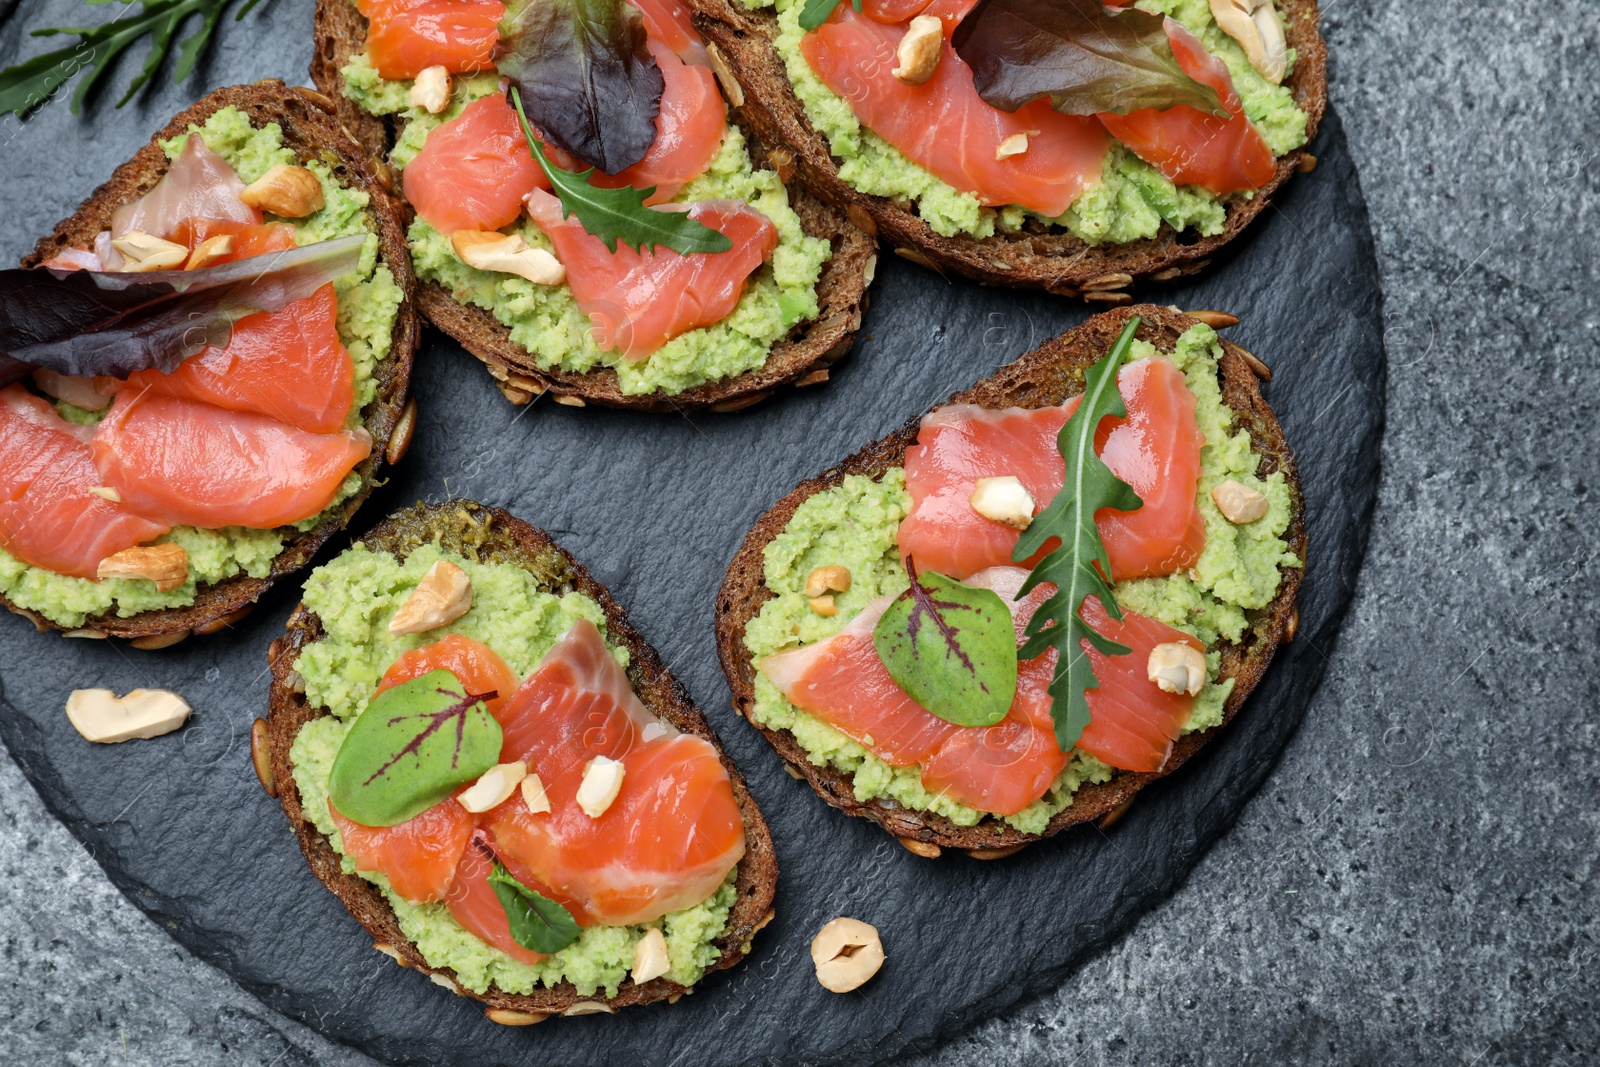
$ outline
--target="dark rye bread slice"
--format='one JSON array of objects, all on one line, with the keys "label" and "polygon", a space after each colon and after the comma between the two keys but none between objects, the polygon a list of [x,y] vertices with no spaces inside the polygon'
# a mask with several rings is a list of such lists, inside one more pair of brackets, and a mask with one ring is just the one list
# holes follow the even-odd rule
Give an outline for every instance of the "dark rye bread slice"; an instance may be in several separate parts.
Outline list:
[{"label": "dark rye bread slice", "polygon": [[[746,852],[737,869],[736,896],[725,931],[715,942],[721,953],[708,971],[731,967],[749,953],[753,936],[772,919],[778,868],[770,832],[740,773],[689,696],[604,587],[543,531],[499,509],[464,500],[433,505],[418,504],[389,517],[360,539],[360,543],[403,559],[419,545],[432,544],[481,562],[519,566],[534,574],[546,591],[578,592],[597,600],[605,614],[607,639],[629,649],[628,681],[650,711],[682,731],[703,738],[717,748],[745,822]],[[480,995],[460,988],[451,969],[431,967],[402,932],[393,911],[373,883],[342,871],[338,854],[304,814],[290,761],[290,746],[303,725],[328,713],[307,703],[294,668],[302,649],[324,636],[318,616],[301,603],[289,619],[286,635],[274,641],[268,653],[272,672],[268,717],[252,733],[252,755],[264,785],[279,799],[313,871],[375,939],[376,945],[403,965],[448,980],[459,993],[485,1002],[487,1017],[510,1026],[536,1022],[551,1014],[582,1014],[663,1000],[673,1001],[691,989],[660,977],[637,986],[628,977],[613,998],[581,997],[569,982],[524,996],[492,988]]]},{"label": "dark rye bread slice", "polygon": [[[751,11],[735,0],[691,0],[696,24],[744,89],[739,120],[770,148],[792,156],[802,182],[816,195],[845,213],[853,223],[875,234],[901,256],[945,274],[957,274],[991,284],[1034,288],[1111,303],[1129,303],[1125,289],[1140,281],[1164,281],[1204,269],[1211,257],[1265,209],[1275,191],[1297,170],[1315,163],[1302,148],[1279,159],[1274,176],[1253,198],[1229,200],[1223,232],[1206,238],[1165,225],[1155,237],[1117,245],[1089,245],[1062,229],[1033,224],[1016,234],[997,234],[983,239],[937,235],[917,214],[915,205],[860,193],[841,178],[826,137],[813,127],[787,78],[783,60],[774,44],[778,23],[771,9]],[[1317,29],[1317,0],[1277,0],[1285,19],[1287,43],[1299,52],[1295,71],[1286,81],[1299,107],[1308,115],[1307,141],[1314,135],[1326,104],[1326,49]]]},{"label": "dark rye bread slice", "polygon": [[[849,814],[873,819],[919,855],[938,855],[939,846],[962,849],[981,859],[998,858],[1076,824],[1115,819],[1144,785],[1179,768],[1222,727],[1184,736],[1175,743],[1167,766],[1159,773],[1116,772],[1108,782],[1081,786],[1071,806],[1054,816],[1041,835],[1024,834],[992,816],[965,828],[940,815],[913,810],[880,800],[858,801],[850,777],[830,767],[813,766],[791,733],[757,726],[774,748],[826,801]],[[754,703],[755,668],[743,640],[746,625],[773,595],[764,584],[763,549],[782,532],[802,502],[854,473],[876,478],[904,462],[905,451],[917,438],[920,416],[831,469],[803,483],[763,515],[745,539],[731,563],[716,603],[716,631],[720,660],[733,693],[734,708],[748,718]],[[968,390],[952,396],[947,402],[1032,408],[1056,405],[1082,392],[1084,371],[1107,352],[1125,323],[1135,314],[1143,320],[1136,336],[1167,352],[1195,320],[1166,307],[1140,305],[1099,314],[1075,329],[1049,341]],[[1234,411],[1238,425],[1249,431],[1262,475],[1283,471],[1291,493],[1293,517],[1283,538],[1303,561],[1307,549],[1302,500],[1293,457],[1242,350],[1225,341],[1219,366],[1222,400]],[[1241,644],[1222,644],[1220,674],[1236,680],[1225,706],[1224,723],[1232,719],[1262,675],[1279,643],[1292,639],[1296,623],[1295,599],[1302,571],[1286,568],[1275,600],[1250,616],[1251,627]]]},{"label": "dark rye bread slice", "polygon": [[[558,403],[668,412],[702,409],[733,412],[761,401],[782,385],[815,385],[828,380],[827,368],[849,351],[859,330],[876,261],[876,241],[790,179],[793,169],[769,163],[785,179],[791,203],[808,235],[829,241],[833,252],[818,281],[819,315],[801,324],[772,346],[768,359],[760,368],[673,394],[626,395],[620,391],[616,373],[607,367],[584,373],[540,368],[529,351],[511,340],[510,331],[484,309],[458,301],[443,286],[429,282],[418,284],[417,297],[423,315],[485,364],[508,400],[521,405],[546,392]],[[384,158],[396,133],[391,122],[368,114],[345,95],[342,68],[366,47],[367,21],[349,0],[317,0],[311,78],[318,88],[333,100],[344,125],[378,159]],[[741,122],[753,161],[760,165],[771,157],[751,125]],[[739,87],[723,79],[725,94]]]},{"label": "dark rye bread slice", "polygon": [[275,79],[216,90],[177,116],[50,234],[21,263],[30,268],[71,247],[88,247],[97,233],[109,227],[113,210],[148,193],[166,173],[168,164],[158,142],[178,135],[226,106],[237,107],[258,127],[275,122],[283,130],[283,142],[303,161],[318,160],[328,166],[343,186],[366,192],[379,240],[379,257],[406,295],[394,322],[389,355],[376,366],[377,395],[363,413],[363,424],[374,440],[372,454],[356,468],[363,480],[362,488],[314,527],[289,539],[265,579],[240,575],[201,588],[190,606],[149,611],[124,618],[110,612],[89,618],[79,628],[65,628],[0,596],[0,603],[35,622],[40,629],[66,630],[74,636],[127,638],[135,647],[158,648],[177,643],[192,633],[208,634],[226,627],[245,615],[273,582],[304,567],[323,544],[346,525],[370,493],[384,464],[397,463],[408,447],[415,422],[415,406],[407,400],[410,375],[420,324],[411,298],[414,283],[400,208],[362,149],[344,133],[326,100],[312,90],[290,87]]}]

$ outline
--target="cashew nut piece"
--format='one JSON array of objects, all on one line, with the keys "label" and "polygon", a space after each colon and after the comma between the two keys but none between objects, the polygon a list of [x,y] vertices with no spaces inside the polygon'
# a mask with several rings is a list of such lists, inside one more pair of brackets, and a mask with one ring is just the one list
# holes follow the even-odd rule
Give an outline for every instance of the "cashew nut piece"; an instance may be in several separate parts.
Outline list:
[{"label": "cashew nut piece", "polygon": [[1287,73],[1287,47],[1283,22],[1272,0],[1210,0],[1211,12],[1220,29],[1236,40],[1244,50],[1251,65],[1264,77],[1275,84],[1281,84]]},{"label": "cashew nut piece", "polygon": [[426,67],[418,73],[408,94],[408,103],[414,107],[419,107],[433,114],[439,114],[449,105],[452,88],[451,76],[447,68],[441,65]]},{"label": "cashew nut piece", "polygon": [[626,767],[622,762],[603,756],[596,756],[585,765],[583,777],[576,795],[578,805],[589,817],[598,819],[607,811],[620,792]]},{"label": "cashew nut piece", "polygon": [[196,246],[183,265],[183,270],[195,270],[211,266],[218,260],[233,253],[236,247],[236,237],[231,234],[219,234],[206,239]]},{"label": "cashew nut piece", "polygon": [[1019,530],[1025,529],[1032,523],[1035,503],[1027,490],[1014,475],[978,478],[968,502],[978,514],[985,518]]},{"label": "cashew nut piece", "polygon": [[537,773],[530,773],[520,782],[520,790],[525,805],[530,813],[549,813],[552,809],[541,779]]},{"label": "cashew nut piece", "polygon": [[640,985],[663,975],[670,969],[670,959],[664,935],[659,928],[651,927],[635,946],[634,960],[631,975],[636,985]]},{"label": "cashew nut piece", "polygon": [[395,613],[388,625],[389,633],[396,635],[420,633],[446,625],[464,615],[472,606],[472,589],[469,577],[460,567],[441,559],[434,563],[402,606]]},{"label": "cashew nut piece", "polygon": [[526,776],[526,763],[521,761],[495,765],[457,797],[457,801],[466,811],[477,814],[492,810],[507,800]]},{"label": "cashew nut piece", "polygon": [[191,707],[177,694],[164,690],[135,689],[120,699],[108,688],[73,690],[66,703],[66,712],[74,728],[90,742],[113,743],[136,738],[147,739],[163,735],[181,727],[191,714]]},{"label": "cashew nut piece", "polygon": [[133,230],[111,240],[112,247],[123,256],[125,261],[122,270],[126,272],[142,272],[181,268],[189,256],[189,249],[184,245],[162,239],[139,230]]},{"label": "cashew nut piece", "polygon": [[452,235],[452,245],[463,261],[476,269],[514,275],[540,285],[559,285],[565,280],[565,269],[550,251],[531,247],[517,234],[506,235],[491,231],[460,230]]},{"label": "cashew nut piece", "polygon": [[[153,581],[158,591],[170,591],[181,587],[188,579],[186,552],[180,544],[159,544],[127,548],[104,558],[97,564],[97,578],[147,579]],[[96,493],[104,499],[112,499],[102,494]],[[116,502],[121,502],[119,493]]]},{"label": "cashew nut piece", "polygon": [[1001,161],[1027,152],[1029,145],[1029,132],[1018,132],[1007,137],[998,145],[995,154],[996,161]]},{"label": "cashew nut piece", "polygon": [[1147,677],[1164,692],[1197,695],[1205,680],[1206,666],[1204,655],[1192,646],[1183,642],[1172,642],[1157,645],[1152,649],[1147,662]]},{"label": "cashew nut piece", "polygon": [[818,567],[811,571],[806,580],[803,591],[808,598],[821,596],[831,592],[847,592],[851,586],[851,573],[846,567],[836,565]]},{"label": "cashew nut piece", "polygon": [[302,218],[319,210],[325,205],[321,184],[315,174],[303,167],[277,163],[240,193],[240,199],[247,205],[284,218]]},{"label": "cashew nut piece", "polygon": [[1211,496],[1219,510],[1230,523],[1243,524],[1255,521],[1266,515],[1269,509],[1267,498],[1260,492],[1229,478],[1212,489]]},{"label": "cashew nut piece", "polygon": [[914,17],[896,49],[897,66],[890,72],[896,79],[907,85],[922,85],[932,77],[940,60],[943,42],[943,23],[937,16],[919,15]]},{"label": "cashew nut piece", "polygon": [[842,993],[851,991],[866,983],[881,967],[886,957],[877,929],[868,923],[846,917],[839,917],[824,925],[812,941],[811,954],[819,983],[831,992]]}]

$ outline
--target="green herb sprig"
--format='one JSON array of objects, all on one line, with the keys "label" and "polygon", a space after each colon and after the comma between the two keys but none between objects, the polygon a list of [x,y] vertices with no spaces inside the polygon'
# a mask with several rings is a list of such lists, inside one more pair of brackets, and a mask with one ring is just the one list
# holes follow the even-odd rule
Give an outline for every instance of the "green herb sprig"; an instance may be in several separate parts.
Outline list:
[{"label": "green herb sprig", "polygon": [[563,219],[575,215],[588,233],[603,240],[609,251],[615,252],[618,240],[639,251],[660,245],[681,254],[726,252],[732,248],[731,240],[725,235],[692,219],[686,212],[653,210],[643,203],[655,191],[654,187],[605,189],[594,186],[589,180],[594,168],[576,174],[554,166],[546,156],[527,119],[518,90],[514,87],[509,91],[531,153],[549,179],[562,207]]},{"label": "green herb sprig", "polygon": [[[813,31],[828,21],[841,0],[806,0],[798,20],[802,29],[808,32]],[[851,0],[853,8],[860,13],[862,9],[862,0]]]},{"label": "green herb sprig", "polygon": [[[156,75],[171,53],[181,25],[193,14],[202,16],[196,31],[178,42],[174,81],[181,84],[192,72],[224,12],[236,0],[138,0],[139,13],[117,18],[98,26],[52,27],[33,31],[31,36],[44,37],[70,35],[81,39],[76,44],[36,56],[0,72],[0,113],[25,117],[51,98],[56,90],[80,72],[88,70],[73,96],[71,108],[76,115],[119,57],[134,43],[146,37],[151,38],[150,50],[142,67],[115,106],[122,107]],[[257,6],[260,0],[246,0],[234,15],[237,22]],[[130,9],[136,0],[85,0],[93,7],[116,2]]]},{"label": "green herb sprig", "polygon": [[1096,431],[1104,418],[1128,415],[1117,385],[1118,371],[1129,353],[1140,319],[1132,317],[1106,355],[1087,370],[1081,404],[1060,431],[1057,441],[1066,466],[1063,488],[1018,539],[1012,558],[1022,562],[1041,550],[1051,539],[1059,538],[1061,544],[1035,565],[1017,595],[1019,599],[1040,584],[1053,584],[1057,591],[1034,613],[1025,630],[1026,639],[1017,655],[1026,661],[1054,647],[1059,653],[1049,688],[1055,732],[1062,752],[1070,751],[1091,719],[1086,692],[1099,686],[1081,643],[1085,640],[1105,656],[1128,655],[1132,649],[1102,636],[1086,623],[1080,614],[1085,597],[1095,595],[1111,618],[1123,619],[1109,580],[1110,564],[1094,516],[1101,507],[1130,512],[1143,506],[1138,494],[1110,470],[1094,451]]},{"label": "green herb sprig", "polygon": [[497,863],[488,880],[505,913],[512,938],[525,949],[547,955],[560,951],[578,939],[581,930],[571,913],[561,904],[523,885],[501,864]]}]

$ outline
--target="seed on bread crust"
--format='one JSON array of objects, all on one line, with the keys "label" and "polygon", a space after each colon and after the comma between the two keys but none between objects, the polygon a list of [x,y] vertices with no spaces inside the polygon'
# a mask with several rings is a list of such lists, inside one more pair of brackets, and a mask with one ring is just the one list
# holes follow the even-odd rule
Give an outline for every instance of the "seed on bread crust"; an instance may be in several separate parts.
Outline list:
[{"label": "seed on bread crust", "polygon": [[277,786],[270,760],[270,747],[267,724],[264,719],[258,718],[252,723],[251,736],[251,754],[252,764],[259,781],[267,795],[273,798],[277,798]]}]

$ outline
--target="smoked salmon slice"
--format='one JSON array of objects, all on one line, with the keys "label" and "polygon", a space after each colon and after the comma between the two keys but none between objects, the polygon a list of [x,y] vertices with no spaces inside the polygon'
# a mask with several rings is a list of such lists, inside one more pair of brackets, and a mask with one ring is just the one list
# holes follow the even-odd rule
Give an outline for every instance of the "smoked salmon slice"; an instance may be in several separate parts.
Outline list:
[{"label": "smoked salmon slice", "polygon": [[1218,196],[1259,189],[1272,179],[1276,170],[1275,158],[1257,129],[1246,116],[1226,66],[1175,20],[1167,18],[1164,25],[1176,59],[1185,72],[1196,80],[1215,89],[1230,117],[1224,119],[1185,105],[1164,110],[1142,109],[1123,115],[1104,113],[1098,116],[1109,132],[1177,185],[1199,185]]},{"label": "smoked salmon slice", "polygon": [[476,818],[451,797],[399,824],[387,827],[367,827],[345,818],[329,800],[329,811],[341,833],[343,851],[356,862],[356,870],[383,873],[396,893],[410,901],[422,903],[444,900],[455,877],[459,862],[476,828]]},{"label": "smoked salmon slice", "polygon": [[354,400],[354,364],[337,333],[337,299],[332,284],[275,312],[252,314],[236,322],[225,348],[210,347],[183,362],[169,375],[150,369],[130,375],[125,386],[135,391],[202,402],[231,411],[257,413],[314,433],[332,433],[344,426]]},{"label": "smoked salmon slice", "polygon": [[265,529],[291,524],[315,515],[329,504],[347,473],[371,452],[371,440],[364,430],[317,435],[262,415],[231,411],[194,401],[129,390],[119,392],[108,415],[96,428],[90,445],[101,484],[117,490],[126,506],[158,522],[215,529],[231,525]]},{"label": "smoked salmon slice", "polygon": [[369,20],[366,51],[375,69],[385,80],[413,79],[425,68],[441,65],[454,74],[492,69],[494,48],[499,39],[498,24],[505,14],[501,0],[360,0],[357,7]]},{"label": "smoked salmon slice", "polygon": [[531,154],[515,110],[504,96],[494,95],[470,103],[460,115],[430,132],[422,148],[405,168],[402,175],[404,197],[424,220],[447,237],[459,230],[498,230],[518,220],[525,197],[535,189],[549,189],[548,180]]},{"label": "smoked salmon slice", "polygon": [[[902,555],[914,558],[918,567],[960,579],[989,567],[1010,565],[1019,532],[978,514],[969,503],[977,478],[1014,475],[1034,498],[1036,515],[1059,493],[1065,473],[1056,435],[1082,399],[1076,396],[1060,407],[987,409],[972,405],[950,405],[936,409],[923,418],[917,443],[906,450],[905,473],[912,506],[897,535]],[[1195,418],[1196,401],[1179,369],[1167,358],[1158,356],[1132,362],[1119,370],[1118,387],[1128,411],[1127,419],[1104,419],[1096,436],[1097,452],[1113,472],[1138,492],[1144,505],[1132,513],[1103,509],[1095,516],[1110,560],[1113,581],[1174,573],[1194,565],[1205,545],[1204,524],[1196,502],[1203,437]]]},{"label": "smoked salmon slice", "polygon": [[61,574],[93,579],[102,558],[162,536],[170,527],[139,514],[125,503],[114,503],[89,491],[104,484],[96,467],[89,444],[91,429],[63,421],[50,404],[15,384],[0,391],[0,546],[23,562]]},{"label": "smoked salmon slice", "polygon": [[[829,723],[893,766],[919,765],[923,786],[975,809],[1011,816],[1044,795],[1067,762],[1055,739],[1049,687],[1058,654],[1053,650],[1019,664],[1017,694],[1005,720],[989,727],[964,727],[946,722],[920,706],[895,684],[873,648],[872,630],[893,597],[871,601],[842,631],[823,641],[766,657],[758,667],[793,704]],[[1126,611],[1122,624],[1110,621],[1097,602],[1086,603],[1085,617],[1097,631],[1133,647],[1133,654],[1108,660],[1096,653],[1093,663],[1102,688],[1089,692],[1089,706],[1094,720],[1076,747],[1116,767],[1134,770],[1159,770],[1188,717],[1192,698],[1162,692],[1144,673],[1151,648],[1166,641],[1198,642],[1158,622]],[[1020,601],[1014,600],[1029,572],[1005,565],[988,569],[967,579],[967,584],[996,591],[1012,610],[1019,645],[1031,615],[1055,590],[1041,585]]]},{"label": "smoked salmon slice", "polygon": [[[541,885],[512,860],[508,863],[494,854],[485,834],[479,832],[462,854],[446,902],[450,914],[465,930],[520,962],[533,964],[545,959],[545,955],[525,948],[512,937],[508,918],[496,892],[488,880],[498,861],[506,865],[508,872],[529,888],[552,899],[557,899],[547,887]],[[583,918],[575,915],[580,925],[585,925]]]},{"label": "smoked salmon slice", "polygon": [[[1067,763],[1055,739],[1047,689],[1053,664],[1046,656],[1020,664],[1017,693],[1005,719],[989,727],[962,727],[929,713],[896,685],[878,656],[872,640],[873,627],[894,598],[890,596],[871,601],[841,632],[821,642],[765,657],[758,667],[795,706],[817,716],[894,766],[920,765],[923,786],[972,808],[1012,816],[1043,795]],[[1002,594],[1014,613],[1020,643],[1021,627],[1049,593],[1044,587],[1031,593],[1025,609]],[[1015,573],[1009,594],[1017,591],[1027,571],[1009,567],[996,569]]]},{"label": "smoked salmon slice", "polygon": [[[744,854],[744,827],[731,783],[714,746],[658,720],[644,708],[592,622],[580,621],[567,632],[517,691],[504,713],[502,761],[521,760],[541,779],[552,811],[532,814],[518,794],[484,817],[495,852],[596,922],[620,926],[652,920],[710,898]],[[580,810],[575,799],[588,762],[600,756],[621,761],[625,767],[619,795],[597,819]]]},{"label": "smoked salmon slice", "polygon": [[689,217],[728,236],[733,246],[726,252],[681,254],[661,246],[641,252],[620,242],[613,253],[601,239],[588,233],[576,218],[562,219],[560,202],[547,192],[535,191],[527,199],[528,214],[550,238],[567,273],[567,283],[579,307],[590,319],[595,342],[602,348],[620,351],[629,359],[641,361],[672,338],[693,329],[719,322],[733,312],[750,276],[772,253],[779,239],[771,220],[739,201],[700,201],[689,207]]},{"label": "smoked salmon slice", "polygon": [[[1018,204],[1050,217],[1063,213],[1087,187],[1099,181],[1110,139],[1094,116],[1068,116],[1054,111],[1047,100],[1034,101],[1011,114],[992,107],[977,94],[971,72],[946,39],[935,74],[923,85],[905,85],[892,75],[903,27],[883,24],[856,12],[849,3],[840,3],[827,23],[802,38],[800,48],[807,62],[828,87],[845,99],[862,124],[944,181],[990,205]],[[1017,134],[1027,134],[1029,148],[1023,153],[996,160],[1000,143]]]}]

